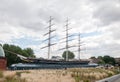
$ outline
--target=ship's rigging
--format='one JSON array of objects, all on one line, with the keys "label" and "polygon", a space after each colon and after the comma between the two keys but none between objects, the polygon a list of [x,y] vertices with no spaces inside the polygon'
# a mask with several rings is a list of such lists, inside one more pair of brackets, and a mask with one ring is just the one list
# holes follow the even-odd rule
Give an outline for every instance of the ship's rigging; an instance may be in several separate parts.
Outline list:
[{"label": "ship's rigging", "polygon": [[43,41],[48,41],[48,45],[41,48],[42,49],[49,47],[48,48],[48,59],[50,59],[51,47],[52,46],[57,44],[55,43],[51,43],[51,39],[55,37],[56,36],[52,36],[51,33],[55,31],[56,31],[56,29],[52,29],[52,26],[55,24],[52,24],[53,18],[50,16],[48,29],[49,31],[45,34],[44,35],[44,36],[48,35],[48,38],[45,40]]}]

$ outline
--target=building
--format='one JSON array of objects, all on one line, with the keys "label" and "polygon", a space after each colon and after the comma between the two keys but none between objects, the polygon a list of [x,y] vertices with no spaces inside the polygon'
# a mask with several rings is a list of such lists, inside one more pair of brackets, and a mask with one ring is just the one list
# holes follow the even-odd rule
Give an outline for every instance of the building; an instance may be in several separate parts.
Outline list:
[{"label": "building", "polygon": [[0,70],[5,70],[6,68],[7,60],[6,60],[4,51],[2,47],[0,45]]},{"label": "building", "polygon": [[120,58],[115,58],[116,64],[118,64],[120,67]]},{"label": "building", "polygon": [[51,60],[63,60],[65,59],[59,56],[53,56],[52,55]]},{"label": "building", "polygon": [[97,58],[96,58],[92,57],[94,58],[90,58],[90,63],[97,63],[97,64],[102,60]]}]

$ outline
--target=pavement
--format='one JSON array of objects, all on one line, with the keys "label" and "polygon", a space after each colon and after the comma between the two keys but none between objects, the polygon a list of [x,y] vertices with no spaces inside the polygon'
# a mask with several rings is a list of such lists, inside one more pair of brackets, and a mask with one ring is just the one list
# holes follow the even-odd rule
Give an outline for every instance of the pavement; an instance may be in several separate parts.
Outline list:
[{"label": "pavement", "polygon": [[116,82],[120,82],[120,77],[116,80],[114,81]]},{"label": "pavement", "polygon": [[97,81],[95,82],[120,82],[120,74],[116,75],[115,75],[111,77],[107,78]]}]

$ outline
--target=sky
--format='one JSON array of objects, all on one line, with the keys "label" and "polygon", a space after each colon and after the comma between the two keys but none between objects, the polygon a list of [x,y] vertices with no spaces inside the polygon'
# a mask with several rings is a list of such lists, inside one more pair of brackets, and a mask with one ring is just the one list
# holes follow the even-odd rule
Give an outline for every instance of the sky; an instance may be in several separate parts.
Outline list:
[{"label": "sky", "polygon": [[[43,36],[44,34],[48,32],[49,29],[47,28],[49,24],[48,22],[51,15],[53,19],[52,22],[53,25],[52,28],[57,30],[50,35],[55,36],[55,38],[53,38],[51,42],[53,43],[57,43],[57,44],[51,47],[51,55],[49,56],[61,56],[64,50],[58,50],[65,47],[65,43],[61,43],[60,39],[65,37],[65,31],[64,33],[66,21],[67,17],[69,20],[69,26],[67,27],[72,28],[72,29],[68,31],[70,35],[74,35],[68,39],[75,39],[73,40],[68,42],[70,46],[74,45],[78,45],[78,33],[82,34],[81,35],[81,53],[80,57],[83,59],[89,58],[92,56],[96,56],[94,57],[108,55],[114,57],[120,57],[119,52],[120,54],[120,4],[120,0],[0,0],[0,43],[5,44],[5,43],[12,44],[25,48],[29,47],[33,49],[36,56],[38,57],[42,57],[47,58],[47,48],[43,49],[40,48],[47,45],[47,41],[43,41],[49,36]],[[69,49],[71,51],[75,51],[79,48],[75,47],[74,47]],[[77,59],[78,57],[78,52],[74,52],[74,53]]]}]

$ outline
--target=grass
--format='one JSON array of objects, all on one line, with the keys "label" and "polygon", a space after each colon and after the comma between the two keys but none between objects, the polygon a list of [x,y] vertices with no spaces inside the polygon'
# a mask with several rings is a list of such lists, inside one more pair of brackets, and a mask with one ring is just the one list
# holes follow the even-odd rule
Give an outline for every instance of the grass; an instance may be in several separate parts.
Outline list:
[{"label": "grass", "polygon": [[6,78],[5,76],[5,82],[26,82],[26,80],[24,79],[19,78],[21,77],[16,77],[12,76],[11,78],[11,76],[7,76]]},{"label": "grass", "polygon": [[75,81],[75,82],[79,82],[80,81],[80,77],[78,76],[79,77],[74,77]]},{"label": "grass", "polygon": [[31,73],[28,71],[19,71],[21,72],[16,72],[16,74],[19,78],[20,77],[22,73]]},{"label": "grass", "polygon": [[66,76],[67,75],[67,71],[66,71],[62,73],[62,76]]},{"label": "grass", "polygon": [[71,75],[71,77],[73,77],[75,81],[76,82],[81,82],[79,81],[86,82],[96,82],[94,81],[98,80],[108,77],[112,76],[119,73],[117,71],[116,69],[105,69],[91,68],[83,68],[85,69],[81,68],[75,68],[77,69],[73,68],[75,69],[69,69],[70,72],[72,72]]},{"label": "grass", "polygon": [[[24,74],[21,73],[32,73],[34,74],[32,75],[36,74],[37,75],[33,78],[38,78],[36,79],[40,78],[38,82],[46,77],[45,82],[46,82],[50,79],[54,81],[55,82],[63,82],[63,79],[66,80],[69,78],[70,81],[73,82],[94,82],[98,80],[104,79],[104,78],[112,76],[119,73],[118,69],[117,68],[113,69],[107,69],[91,68],[69,68],[71,69],[63,70],[55,70],[39,71],[39,72],[35,70],[33,71],[19,71],[13,72],[16,74],[10,75],[5,77],[3,74],[4,73],[0,73],[1,74],[1,78],[4,78],[4,81],[2,82],[26,82],[30,80],[30,79],[34,81],[32,82],[34,82],[35,79],[32,78],[32,76],[26,77],[27,78],[23,77],[26,79],[22,79],[22,78]],[[39,75],[41,74],[41,76],[37,76]],[[27,76],[27,74],[24,75]],[[33,74],[29,74],[31,75]]]},{"label": "grass", "polygon": [[28,71],[18,72],[15,73],[15,75],[10,75],[4,76],[3,72],[1,70],[0,72],[0,80],[1,78],[0,82],[27,82],[26,79],[22,78],[21,77],[21,73],[30,73]]},{"label": "grass", "polygon": [[3,78],[3,73],[4,72],[0,71],[0,78]]}]

